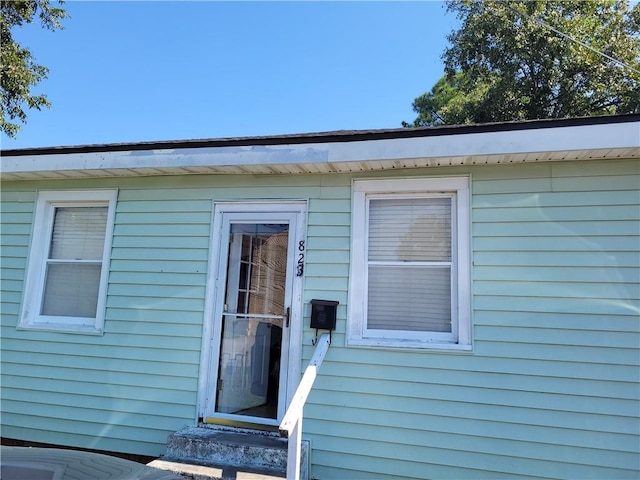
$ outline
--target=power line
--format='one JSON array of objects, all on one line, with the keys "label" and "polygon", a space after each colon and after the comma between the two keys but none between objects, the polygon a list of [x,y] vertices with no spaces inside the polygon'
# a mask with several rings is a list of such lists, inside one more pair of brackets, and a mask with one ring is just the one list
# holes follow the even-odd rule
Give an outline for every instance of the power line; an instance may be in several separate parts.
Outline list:
[{"label": "power line", "polygon": [[612,57],[601,51],[596,49],[585,43],[559,30],[539,19],[531,16],[514,8],[503,0],[492,0],[501,4],[512,11],[534,22],[539,25],[552,31],[557,34],[586,48],[636,73],[640,74],[640,71],[624,62]]}]

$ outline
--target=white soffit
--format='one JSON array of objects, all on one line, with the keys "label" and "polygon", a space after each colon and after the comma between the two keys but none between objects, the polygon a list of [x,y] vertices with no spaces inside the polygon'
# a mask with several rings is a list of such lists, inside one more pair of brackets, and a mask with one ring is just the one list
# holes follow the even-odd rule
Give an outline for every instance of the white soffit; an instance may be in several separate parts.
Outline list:
[{"label": "white soffit", "polygon": [[424,136],[420,137],[354,140],[308,143],[236,146],[203,146],[115,151],[87,152],[79,153],[55,153],[8,156],[2,156],[0,173],[2,180],[16,180],[200,174],[279,174],[353,172],[443,166],[497,164],[618,158],[640,158],[640,122],[623,122],[588,125],[554,127]]}]

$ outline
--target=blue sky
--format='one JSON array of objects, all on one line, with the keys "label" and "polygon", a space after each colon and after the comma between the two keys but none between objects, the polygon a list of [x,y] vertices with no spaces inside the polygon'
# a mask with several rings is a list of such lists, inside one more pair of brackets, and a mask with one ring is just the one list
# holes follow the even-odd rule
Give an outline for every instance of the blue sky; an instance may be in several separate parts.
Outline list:
[{"label": "blue sky", "polygon": [[294,2],[132,1],[110,2],[68,1],[63,5],[69,14],[64,29],[52,33],[35,24],[14,31],[15,38],[30,48],[37,62],[50,68],[49,77],[33,90],[48,95],[53,108],[28,112],[28,120],[15,140],[2,135],[2,149],[47,146],[286,134],[351,129],[395,128],[415,117],[410,105],[415,97],[430,89],[443,73],[441,54],[456,20],[439,1],[389,2]]}]

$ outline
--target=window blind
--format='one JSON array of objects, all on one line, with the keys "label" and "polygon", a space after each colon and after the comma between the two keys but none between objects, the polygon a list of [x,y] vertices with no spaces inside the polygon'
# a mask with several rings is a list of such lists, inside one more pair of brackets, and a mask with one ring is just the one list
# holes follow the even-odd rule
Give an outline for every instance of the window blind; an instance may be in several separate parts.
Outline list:
[{"label": "window blind", "polygon": [[372,329],[426,332],[451,332],[451,217],[452,197],[424,197],[420,198],[405,198],[371,199],[369,203],[368,258],[368,301],[367,328]]},{"label": "window blind", "polygon": [[102,260],[107,220],[107,207],[58,207],[55,211],[50,253],[49,258],[54,259],[97,260]]},{"label": "window blind", "polygon": [[95,317],[96,313],[101,270],[101,264],[79,264],[57,263],[48,265],[45,283],[45,294],[43,298],[42,314],[50,316],[84,317],[89,318]]},{"label": "window blind", "polygon": [[81,317],[94,318],[96,314],[108,211],[107,207],[98,206],[94,207],[57,207],[55,210],[49,255],[47,263],[41,314],[51,316]]},{"label": "window blind", "polygon": [[441,332],[451,332],[450,271],[450,267],[400,266],[369,266],[368,306],[368,328],[373,329]]},{"label": "window blind", "polygon": [[369,260],[378,261],[451,261],[451,197],[435,197],[433,198],[384,199],[371,199],[369,206]]}]

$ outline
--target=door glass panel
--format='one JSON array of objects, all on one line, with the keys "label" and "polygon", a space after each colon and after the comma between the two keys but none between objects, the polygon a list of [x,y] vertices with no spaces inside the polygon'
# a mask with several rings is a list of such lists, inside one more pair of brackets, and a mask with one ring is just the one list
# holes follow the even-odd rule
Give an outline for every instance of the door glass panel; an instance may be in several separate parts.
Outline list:
[{"label": "door glass panel", "polygon": [[230,225],[227,275],[220,352],[216,412],[277,419],[283,323],[284,321],[287,254],[289,228],[288,224],[251,224],[235,223]]}]

